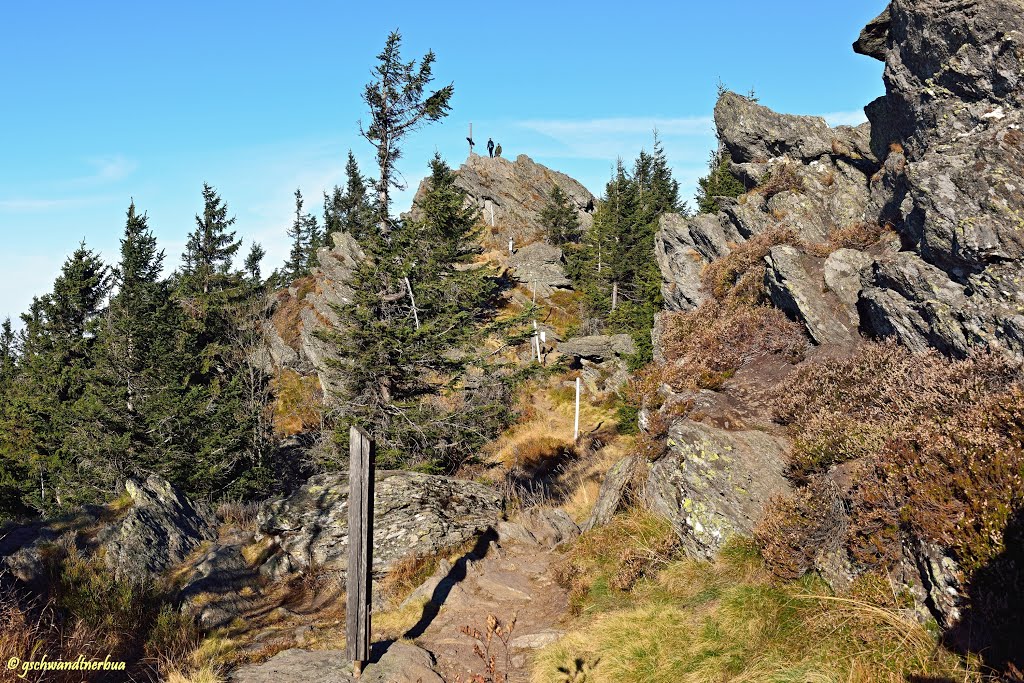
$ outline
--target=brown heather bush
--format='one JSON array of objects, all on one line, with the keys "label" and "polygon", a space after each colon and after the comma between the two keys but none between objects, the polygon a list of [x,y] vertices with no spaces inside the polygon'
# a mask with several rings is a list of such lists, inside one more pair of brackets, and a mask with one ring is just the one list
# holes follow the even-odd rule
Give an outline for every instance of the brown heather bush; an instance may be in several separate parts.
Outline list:
[{"label": "brown heather bush", "polygon": [[[893,342],[866,344],[849,358],[806,365],[780,392],[774,408],[776,418],[789,426],[796,440],[790,468],[799,481],[812,482],[833,465],[855,460],[859,463],[846,496],[850,516],[845,541],[850,556],[860,567],[885,569],[897,561],[903,536],[909,534],[938,544],[952,552],[968,577],[1005,550],[1004,538],[1007,522],[1024,501],[1024,395],[1018,365],[993,355],[979,354],[960,361],[947,359],[933,351],[915,355]],[[775,502],[759,536],[772,568],[789,576],[794,569],[781,559],[801,544],[801,533],[813,541],[820,497],[811,485],[791,500]]]},{"label": "brown heather bush", "polygon": [[775,574],[786,579],[798,579],[813,568],[815,559],[821,552],[833,549],[845,534],[846,516],[841,498],[833,483],[823,478],[818,478],[812,484],[796,491],[792,497],[780,497],[772,500],[764,515],[754,530],[754,537],[758,544],[762,557]]},{"label": "brown heather bush", "polygon": [[790,320],[778,309],[768,306],[725,306],[713,300],[709,300],[693,311],[674,313],[667,319],[662,344],[667,363],[663,373],[663,381],[678,390],[687,389],[718,388],[742,366],[759,357],[770,354],[779,355],[795,361],[801,358],[808,345],[801,325]]},{"label": "brown heather bush", "polygon": [[802,191],[804,187],[803,181],[796,171],[798,164],[785,162],[774,166],[767,177],[763,179],[753,191],[762,193],[768,198],[786,191]]},{"label": "brown heather bush", "polygon": [[708,264],[701,273],[702,288],[713,297],[724,304],[742,303],[750,305],[764,303],[764,288],[763,283],[765,271],[764,259],[772,247],[792,242],[796,239],[793,230],[783,227],[777,227],[754,236],[745,242],[735,246],[729,254]]}]

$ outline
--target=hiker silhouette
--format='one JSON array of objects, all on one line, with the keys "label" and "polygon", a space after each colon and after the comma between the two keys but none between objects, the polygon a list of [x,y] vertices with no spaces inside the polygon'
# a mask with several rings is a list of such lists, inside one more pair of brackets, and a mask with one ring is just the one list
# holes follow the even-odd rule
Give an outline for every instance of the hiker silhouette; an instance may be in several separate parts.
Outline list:
[{"label": "hiker silhouette", "polygon": [[502,152],[502,149],[500,143],[498,143],[495,148],[494,151],[494,156],[496,157],[500,157]]},{"label": "hiker silhouette", "polygon": [[487,144],[487,148],[489,156],[493,158],[494,154],[495,145],[492,139],[488,138]]}]

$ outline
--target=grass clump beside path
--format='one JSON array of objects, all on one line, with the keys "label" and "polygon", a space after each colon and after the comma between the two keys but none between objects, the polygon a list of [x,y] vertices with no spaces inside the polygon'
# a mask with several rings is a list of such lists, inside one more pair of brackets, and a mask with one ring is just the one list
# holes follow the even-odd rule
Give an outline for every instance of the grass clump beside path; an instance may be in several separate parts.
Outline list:
[{"label": "grass clump beside path", "polygon": [[[931,634],[908,616],[883,579],[861,578],[846,595],[833,595],[822,581],[811,575],[797,581],[780,582],[765,566],[751,540],[730,540],[714,563],[690,559],[668,559],[662,525],[643,513],[629,512],[606,527],[584,535],[571,552],[561,580],[572,584],[575,612],[579,615],[569,633],[560,641],[539,652],[534,662],[533,679],[536,683],[703,683],[709,681],[769,681],[904,682],[918,675],[933,680],[979,681],[981,677],[967,670],[957,657],[939,648]],[[641,555],[651,561],[650,570],[625,591],[615,588],[626,564],[635,563],[637,553],[628,551],[629,539],[643,539]]]}]

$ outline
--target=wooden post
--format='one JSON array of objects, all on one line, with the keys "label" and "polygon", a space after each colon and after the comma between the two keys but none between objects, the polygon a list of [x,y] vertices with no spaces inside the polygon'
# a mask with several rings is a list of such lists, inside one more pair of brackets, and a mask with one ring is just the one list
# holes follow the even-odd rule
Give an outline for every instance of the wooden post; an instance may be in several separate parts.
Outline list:
[{"label": "wooden post", "polygon": [[360,675],[364,663],[370,659],[370,618],[373,535],[374,461],[374,445],[368,434],[354,425],[350,430],[350,449],[348,515],[347,617],[346,630],[347,658],[353,661],[353,670],[356,677]]},{"label": "wooden post", "polygon": [[575,407],[574,430],[574,443],[578,440],[579,430],[580,393],[580,379],[578,376],[575,381]]}]

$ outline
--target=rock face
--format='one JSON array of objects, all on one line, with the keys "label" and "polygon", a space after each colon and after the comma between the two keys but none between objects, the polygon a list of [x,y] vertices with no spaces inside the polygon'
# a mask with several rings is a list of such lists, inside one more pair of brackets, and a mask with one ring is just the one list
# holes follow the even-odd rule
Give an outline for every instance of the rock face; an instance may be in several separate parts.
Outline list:
[{"label": "rock face", "polygon": [[[432,554],[463,543],[496,524],[501,510],[500,497],[491,489],[479,483],[426,474],[401,471],[378,471],[375,483],[374,533],[375,537],[373,571],[379,576],[396,561],[411,554]],[[314,477],[289,497],[271,504],[259,517],[260,532],[269,536],[279,549],[261,567],[261,572],[273,578],[308,568],[312,563],[325,570],[343,574],[347,566],[347,513],[348,478],[346,474],[325,474]]]},{"label": "rock face", "polygon": [[[348,284],[359,261],[364,257],[358,244],[352,236],[342,231],[331,234],[332,246],[320,248],[317,253],[318,267],[311,273],[311,282],[299,288],[294,286],[280,296],[273,317],[264,326],[266,352],[269,358],[268,370],[287,368],[305,375],[316,374],[327,398],[343,387],[337,386],[339,374],[330,371],[329,364],[331,353],[328,345],[317,336],[318,331],[333,328],[339,323],[331,305],[342,305],[351,301],[352,291]],[[279,327],[287,328],[291,335],[291,342],[282,338]]]},{"label": "rock face", "polygon": [[[544,229],[539,216],[555,186],[561,188],[577,211],[581,228],[586,229],[591,225],[595,199],[591,193],[576,180],[535,162],[525,155],[520,155],[513,161],[500,157],[494,158],[472,154],[457,172],[457,185],[467,192],[471,201],[479,207],[482,221],[491,228],[491,236],[498,245],[505,246],[510,238],[517,244],[531,242],[544,236]],[[417,193],[417,198],[427,190],[422,183]]]},{"label": "rock face", "polygon": [[[869,178],[879,167],[870,148],[870,125],[829,127],[821,117],[780,115],[738,94],[724,93],[715,108],[715,119],[723,150],[732,170],[752,190],[735,199],[720,198],[721,212],[687,217],[670,214],[661,217],[654,252],[662,274],[662,292],[669,310],[691,310],[704,301],[700,277],[705,265],[730,253],[737,244],[773,229],[786,229],[793,235],[792,242],[823,246],[834,234],[862,223],[870,200]],[[791,286],[784,288],[765,283],[780,296],[784,289],[813,291],[822,288],[820,272],[800,274],[800,283],[790,277]],[[847,320],[820,321],[836,330],[850,325]]]},{"label": "rock face", "polygon": [[216,522],[212,512],[203,505],[191,501],[167,480],[152,474],[144,481],[128,479],[125,486],[134,504],[120,521],[101,531],[97,539],[105,548],[104,560],[116,577],[142,580],[160,573],[181,562],[202,543],[216,538]]},{"label": "rock face", "polygon": [[558,247],[541,241],[532,243],[517,250],[509,259],[509,264],[513,277],[532,291],[535,286],[538,297],[549,297],[555,289],[571,289],[571,282],[564,273],[562,250]]},{"label": "rock face", "polygon": [[1024,14],[1017,0],[993,0],[955,7],[941,0],[897,0],[866,28],[854,48],[884,61],[886,94],[865,108],[872,123],[872,149],[887,162],[872,188],[880,220],[893,224],[910,255],[901,254],[896,264],[879,264],[865,294],[863,305],[866,328],[875,335],[896,336],[913,348],[928,343],[960,356],[972,345],[995,346],[1018,357],[1024,355],[1024,228]]},{"label": "rock face", "polygon": [[[656,256],[663,275],[663,293],[669,310],[688,310],[703,302],[699,274],[706,264],[729,253],[734,245],[772,228],[786,228],[793,234],[792,246],[775,248],[768,260],[767,293],[819,343],[845,343],[859,336],[894,337],[914,349],[933,347],[960,357],[977,345],[1024,358],[1024,56],[1024,15],[1018,0],[988,0],[968,6],[951,6],[943,0],[896,0],[865,28],[853,48],[884,61],[886,94],[866,107],[870,125],[829,127],[821,118],[778,114],[739,95],[725,92],[715,108],[715,121],[730,168],[752,191],[736,199],[723,199],[718,215],[663,216],[656,242]],[[806,257],[812,250],[857,224],[885,226],[899,236],[899,248],[855,253],[845,250],[824,271]]]},{"label": "rock face", "polygon": [[627,334],[618,334],[614,335],[597,335],[573,338],[558,344],[558,351],[563,354],[598,362],[602,362],[636,354],[636,348],[633,339]]},{"label": "rock face", "polygon": [[651,465],[644,493],[648,508],[671,521],[690,555],[711,558],[731,534],[750,535],[770,498],[790,491],[790,484],[784,476],[787,443],[784,439],[756,430],[727,431],[707,424],[681,419],[671,426],[668,437],[668,453]]}]

